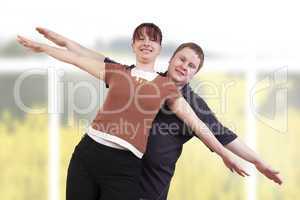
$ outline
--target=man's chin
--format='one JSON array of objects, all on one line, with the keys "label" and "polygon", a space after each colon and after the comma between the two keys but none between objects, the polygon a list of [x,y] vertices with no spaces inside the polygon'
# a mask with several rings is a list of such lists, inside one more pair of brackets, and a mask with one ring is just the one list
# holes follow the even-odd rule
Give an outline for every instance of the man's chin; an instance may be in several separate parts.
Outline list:
[{"label": "man's chin", "polygon": [[184,80],[181,76],[175,75],[176,76],[171,76],[172,80],[176,82],[183,82]]},{"label": "man's chin", "polygon": [[179,73],[176,74],[177,79],[182,81],[185,80],[185,76]]}]

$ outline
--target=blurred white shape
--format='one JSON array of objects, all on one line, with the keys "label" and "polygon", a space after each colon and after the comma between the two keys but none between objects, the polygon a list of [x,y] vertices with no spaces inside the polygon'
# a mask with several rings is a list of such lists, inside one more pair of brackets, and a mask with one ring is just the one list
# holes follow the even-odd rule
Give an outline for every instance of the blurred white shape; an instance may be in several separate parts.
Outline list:
[{"label": "blurred white shape", "polygon": [[59,171],[59,160],[60,154],[59,143],[60,117],[59,113],[60,95],[60,91],[59,82],[60,76],[57,69],[51,66],[48,71],[48,105],[49,113],[48,111],[49,121],[48,125],[49,151],[48,159],[49,165],[48,180],[49,184],[48,199],[51,200],[59,200],[59,190],[60,186],[59,179],[60,174]]}]

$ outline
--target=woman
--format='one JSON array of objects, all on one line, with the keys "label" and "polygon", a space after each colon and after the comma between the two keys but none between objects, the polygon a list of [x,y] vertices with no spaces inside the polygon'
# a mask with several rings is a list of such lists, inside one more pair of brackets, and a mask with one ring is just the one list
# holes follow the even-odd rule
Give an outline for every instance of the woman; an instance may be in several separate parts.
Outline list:
[{"label": "woman", "polygon": [[104,81],[110,88],[106,99],[103,105],[90,127],[87,134],[77,146],[71,159],[68,173],[67,188],[67,199],[138,199],[138,181],[140,165],[140,159],[145,151],[148,135],[150,125],[159,109],[161,104],[166,101],[172,111],[194,130],[198,137],[210,148],[220,155],[227,167],[242,174],[246,174],[230,157],[228,153],[223,147],[215,138],[203,122],[199,120],[191,108],[180,95],[176,88],[175,84],[167,77],[161,76],[154,72],[154,67],[155,61],[161,50],[161,32],[158,27],[153,24],[142,24],[136,28],[133,39],[132,48],[136,55],[136,67],[132,70],[118,64],[106,64],[101,60],[95,59],[66,50],[53,47],[43,44],[34,42],[18,35],[19,43],[28,48],[36,52],[43,52],[57,59],[74,65],[96,77]]}]

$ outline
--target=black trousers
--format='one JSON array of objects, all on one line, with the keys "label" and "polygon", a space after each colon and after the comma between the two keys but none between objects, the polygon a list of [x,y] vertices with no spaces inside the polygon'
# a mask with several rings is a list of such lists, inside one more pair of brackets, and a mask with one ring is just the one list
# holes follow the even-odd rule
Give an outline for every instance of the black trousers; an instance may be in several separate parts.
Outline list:
[{"label": "black trousers", "polygon": [[69,164],[67,179],[66,199],[69,200],[138,200],[140,195],[139,183],[141,168],[141,160],[128,151],[111,148],[96,142],[87,135],[85,135],[75,149]]}]

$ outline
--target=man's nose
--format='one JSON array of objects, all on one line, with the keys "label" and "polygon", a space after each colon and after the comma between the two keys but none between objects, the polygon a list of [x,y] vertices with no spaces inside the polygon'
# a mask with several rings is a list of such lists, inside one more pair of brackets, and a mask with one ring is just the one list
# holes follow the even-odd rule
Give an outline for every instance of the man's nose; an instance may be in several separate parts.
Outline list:
[{"label": "man's nose", "polygon": [[188,67],[188,64],[187,63],[183,63],[182,66],[182,70],[187,71]]}]

